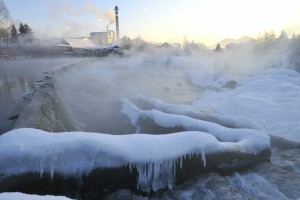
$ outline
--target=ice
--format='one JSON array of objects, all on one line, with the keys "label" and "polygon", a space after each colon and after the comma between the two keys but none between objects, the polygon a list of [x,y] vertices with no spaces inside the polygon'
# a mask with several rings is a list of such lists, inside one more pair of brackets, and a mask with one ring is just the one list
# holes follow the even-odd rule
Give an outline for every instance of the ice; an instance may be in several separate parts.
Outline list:
[{"label": "ice", "polygon": [[213,152],[225,149],[224,145],[211,135],[204,133],[192,131],[165,135],[147,135],[143,134],[125,135],[117,136],[97,133],[77,132],[55,133],[55,134],[35,129],[16,129],[0,136],[0,173],[5,176],[15,175],[30,172],[40,173],[41,177],[46,172],[54,176],[54,172],[63,174],[67,176],[79,177],[83,174],[87,174],[96,168],[117,167],[130,165],[138,169],[139,174],[138,181],[138,187],[144,190],[157,189],[167,186],[171,187],[173,184],[175,164],[183,156],[204,152]]},{"label": "ice", "polygon": [[34,200],[72,200],[68,198],[67,197],[59,196],[55,196],[47,195],[43,196],[27,194],[16,192],[12,192],[10,193],[6,192],[4,193],[0,193],[0,200],[29,200],[27,199]]},{"label": "ice", "polygon": [[232,184],[236,187],[241,189],[248,193],[257,199],[266,200],[283,200],[288,199],[285,195],[280,192],[277,188],[262,177],[255,173],[251,173],[239,174],[241,173],[236,173],[232,176],[228,176],[227,178],[231,184]]},{"label": "ice", "polygon": [[[129,135],[113,135],[97,133],[81,132],[73,132],[51,133],[35,129],[26,128],[13,130],[0,136],[0,175],[5,176],[16,175],[31,172],[39,173],[42,177],[44,173],[50,173],[51,177],[56,173],[79,178],[84,174],[90,173],[93,169],[100,168],[110,168],[126,166],[137,169],[138,173],[138,188],[145,191],[156,190],[167,187],[172,188],[174,184],[175,167],[177,162],[182,162],[182,158],[194,155],[201,155],[205,165],[206,163],[205,154],[227,151],[236,151],[251,152],[255,153],[269,147],[269,139],[267,135],[257,131],[245,129],[229,129],[210,123],[174,115],[169,115],[161,113],[157,111],[139,111],[145,115],[152,115],[155,121],[160,121],[166,126],[172,126],[175,124],[181,124],[187,127],[204,128],[210,133],[195,131],[188,131],[162,135],[133,134]],[[131,105],[127,102],[127,109]]]}]

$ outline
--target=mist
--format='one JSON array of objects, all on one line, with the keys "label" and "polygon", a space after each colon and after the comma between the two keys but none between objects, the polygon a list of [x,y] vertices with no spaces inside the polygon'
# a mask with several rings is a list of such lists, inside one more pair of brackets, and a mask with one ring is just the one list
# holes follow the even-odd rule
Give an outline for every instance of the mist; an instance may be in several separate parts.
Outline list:
[{"label": "mist", "polygon": [[138,131],[132,125],[127,117],[121,113],[122,107],[122,99],[128,99],[140,106],[149,109],[145,103],[141,103],[141,99],[158,99],[167,103],[182,105],[191,105],[209,91],[218,91],[231,90],[239,86],[239,80],[258,75],[269,69],[297,69],[295,57],[297,46],[295,42],[300,40],[279,40],[269,41],[259,44],[253,41],[229,47],[218,52],[201,47],[192,49],[187,46],[183,49],[174,47],[160,48],[135,44],[129,49],[124,51],[123,57],[111,56],[92,60],[79,66],[75,66],[54,75],[54,79],[58,86],[58,93],[65,108],[77,130],[84,131],[101,132],[113,134],[129,134]]}]

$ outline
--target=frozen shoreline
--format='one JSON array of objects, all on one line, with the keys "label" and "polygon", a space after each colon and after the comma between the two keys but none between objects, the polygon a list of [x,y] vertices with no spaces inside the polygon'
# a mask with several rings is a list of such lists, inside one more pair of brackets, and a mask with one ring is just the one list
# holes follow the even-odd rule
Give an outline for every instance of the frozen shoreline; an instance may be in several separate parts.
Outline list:
[{"label": "frozen shoreline", "polygon": [[[10,149],[15,149],[15,154],[9,158],[4,156],[3,174],[7,176],[6,183],[23,191],[33,192],[25,180],[31,180],[33,184],[41,186],[41,191],[53,184],[60,184],[67,180],[71,181],[70,187],[63,187],[59,194],[63,195],[74,187],[82,187],[82,194],[87,193],[94,187],[90,184],[94,181],[107,180],[108,182],[102,183],[101,188],[109,193],[119,189],[130,189],[138,193],[137,186],[144,191],[153,191],[174,186],[188,179],[205,173],[214,172],[222,174],[247,170],[249,166],[264,163],[270,159],[270,143],[269,136],[264,133],[264,127],[250,117],[218,112],[214,112],[214,107],[207,106],[201,107],[201,99],[190,106],[185,104],[166,103],[158,99],[148,99],[140,96],[138,101],[123,100],[123,112],[134,128],[134,132],[141,133],[158,134],[157,130],[171,134],[167,134],[169,138],[165,140],[158,139],[154,141],[141,134],[134,136],[114,136],[115,138],[146,137],[145,139],[133,139],[142,143],[136,146],[143,150],[135,149],[129,155],[148,155],[156,150],[159,156],[166,155],[166,157],[154,160],[150,157],[146,157],[142,160],[129,158],[115,142],[120,139],[107,139],[108,143],[103,143],[103,138],[110,137],[95,133],[91,138],[87,137],[92,133],[70,133],[70,138],[58,139],[69,133],[48,133],[33,129],[16,129],[25,127],[42,129],[51,132],[63,132],[75,130],[74,126],[56,94],[58,85],[53,78],[53,73],[58,73],[66,67],[62,67],[44,74],[45,76],[28,99],[27,103],[15,122],[13,132],[4,134],[12,141]],[[289,142],[284,139],[271,136],[271,144],[273,148],[299,148],[299,142]],[[72,151],[76,147],[71,147],[62,141],[70,140],[72,144],[77,144],[76,137],[82,141],[80,148],[83,152]],[[115,161],[120,163],[114,168],[103,168],[104,165],[96,165],[98,159],[97,155],[112,167]],[[30,132],[23,137],[33,141],[38,140],[40,144],[34,145],[25,139],[17,141],[22,132]],[[113,156],[102,157],[98,152],[104,152],[99,146],[106,146],[113,150],[104,154]],[[224,96],[235,92],[235,87],[227,90],[220,90]],[[50,149],[49,154],[38,154],[43,148]],[[173,173],[176,168],[176,180],[172,180],[171,174]],[[2,184],[3,192],[10,189]],[[235,180],[241,180],[245,177],[235,176]],[[56,188],[51,188],[51,193],[57,193]],[[22,154],[33,156],[31,161],[27,155],[22,158]],[[118,174],[124,174],[123,178],[119,180]],[[34,131],[41,139],[35,139]],[[205,151],[201,150],[203,144],[206,144]],[[115,180],[109,183],[110,178],[115,176]],[[64,147],[70,151],[59,151]],[[188,147],[190,151],[179,151]],[[5,172],[5,169],[11,170],[15,173]],[[6,156],[5,148],[0,151]],[[10,144],[3,138],[3,144]],[[213,105],[214,101],[205,100]],[[43,137],[50,134],[53,138]],[[164,138],[160,135],[154,135],[158,138]],[[53,162],[56,158],[62,162]],[[122,143],[122,147],[127,146],[127,143]],[[106,190],[111,185],[117,186]],[[260,80],[255,76],[252,80]],[[190,141],[183,145],[182,141]],[[68,156],[76,154],[80,157]],[[73,173],[65,173],[70,169]],[[182,169],[180,158],[184,158],[182,162]],[[23,145],[27,148],[18,148]],[[64,168],[63,164],[70,166]],[[83,162],[78,161],[83,157]],[[212,96],[215,92],[209,92]],[[93,146],[90,142],[96,142]],[[52,153],[53,149],[58,151]],[[72,177],[71,180],[65,177]],[[269,75],[271,80],[273,75]],[[212,145],[209,149],[207,145]],[[161,184],[158,180],[163,180]]]}]

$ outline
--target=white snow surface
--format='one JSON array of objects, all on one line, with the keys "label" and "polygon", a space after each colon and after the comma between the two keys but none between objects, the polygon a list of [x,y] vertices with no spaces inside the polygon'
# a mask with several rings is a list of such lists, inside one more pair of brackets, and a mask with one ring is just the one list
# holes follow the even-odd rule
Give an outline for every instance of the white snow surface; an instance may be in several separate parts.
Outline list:
[{"label": "white snow surface", "polygon": [[241,117],[249,119],[260,126],[265,132],[291,140],[300,141],[300,74],[293,70],[287,69],[276,68],[274,69],[270,69],[259,75],[239,80],[238,87],[232,90],[222,90],[221,92],[213,91],[206,91],[198,100],[193,103],[193,108],[200,110],[206,109],[211,110],[211,113],[219,115],[223,115],[235,117]]},{"label": "white snow surface", "polygon": [[42,196],[38,195],[26,194],[17,192],[13,192],[9,193],[10,192],[6,192],[4,193],[0,193],[0,200],[72,200],[66,197],[60,196],[54,196],[48,195]]},{"label": "white snow surface", "polygon": [[[15,175],[30,172],[40,173],[41,178],[44,173],[49,173],[53,177],[56,172],[66,176],[79,177],[83,174],[87,174],[96,168],[100,168],[129,166],[130,169],[137,168],[139,174],[137,187],[148,192],[151,189],[156,190],[167,186],[171,188],[174,182],[174,176],[176,163],[182,160],[184,156],[201,155],[205,166],[205,154],[226,151],[243,151],[256,153],[265,148],[269,148],[269,139],[268,135],[249,129],[228,129],[211,123],[196,121],[190,119],[178,118],[175,116],[168,116],[158,112],[154,112],[148,113],[166,125],[171,126],[180,123],[186,126],[203,126],[209,133],[198,131],[190,131],[161,135],[134,134],[128,135],[113,135],[97,133],[83,132],[73,132],[51,133],[40,130],[28,128],[16,129],[6,133],[0,136],[0,175],[5,176]],[[130,103],[126,106],[131,109]]]},{"label": "white snow surface", "polygon": [[154,109],[152,110],[142,110],[137,107],[132,103],[125,99],[124,98],[122,112],[130,118],[132,125],[137,126],[137,130],[139,130],[138,123],[139,118],[148,118],[154,120],[155,123],[163,127],[169,128],[174,127],[181,127],[187,130],[198,131],[208,133],[219,140],[225,143],[227,149],[245,152],[258,152],[264,149],[269,146],[269,136],[261,131],[250,129],[243,128],[235,129],[227,128],[214,123],[195,119],[183,115],[173,114],[168,114]]}]

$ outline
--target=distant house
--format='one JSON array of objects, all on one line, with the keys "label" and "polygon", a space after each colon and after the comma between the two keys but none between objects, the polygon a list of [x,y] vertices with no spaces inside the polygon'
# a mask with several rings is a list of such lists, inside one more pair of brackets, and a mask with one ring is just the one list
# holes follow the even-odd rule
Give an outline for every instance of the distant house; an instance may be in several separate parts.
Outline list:
[{"label": "distant house", "polygon": [[76,37],[78,38],[64,38],[58,46],[64,48],[65,50],[65,52],[74,53],[85,53],[90,50],[96,48],[96,45],[88,38]]},{"label": "distant house", "polygon": [[[72,55],[93,56],[105,56],[112,53],[115,54],[122,54],[122,52],[118,45],[112,42],[105,45],[100,42],[96,43],[97,41],[92,40],[92,37],[76,37],[74,38],[64,38],[58,45],[59,47],[64,49],[64,53]],[[94,37],[93,37],[94,40],[96,38]]]},{"label": "distant house", "polygon": [[170,43],[166,42],[160,45],[161,48],[172,48],[176,49],[181,48],[181,45],[178,43]]}]

